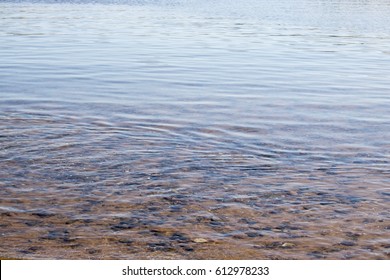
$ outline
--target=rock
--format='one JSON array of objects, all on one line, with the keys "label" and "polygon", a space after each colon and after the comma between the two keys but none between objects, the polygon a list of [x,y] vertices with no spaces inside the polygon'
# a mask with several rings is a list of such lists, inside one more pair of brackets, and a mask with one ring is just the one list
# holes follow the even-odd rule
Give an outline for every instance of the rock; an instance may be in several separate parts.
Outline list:
[{"label": "rock", "polygon": [[111,229],[115,231],[125,230],[132,229],[138,225],[138,221],[134,219],[130,219],[128,220],[120,221],[118,224],[114,225],[111,226]]},{"label": "rock", "polygon": [[122,239],[118,240],[118,242],[123,244],[130,245],[133,243],[133,240],[127,239]]},{"label": "rock", "polygon": [[192,240],[196,243],[206,243],[209,241],[203,238],[196,238]]},{"label": "rock", "polygon": [[170,207],[170,212],[178,212],[182,211],[182,206],[178,205],[173,205],[171,206]]},{"label": "rock", "polygon": [[236,239],[244,239],[248,236],[244,234],[234,234],[230,236],[233,238]]},{"label": "rock", "polygon": [[281,247],[286,248],[291,248],[297,246],[293,243],[286,242],[282,244]]},{"label": "rock", "polygon": [[171,240],[181,243],[187,243],[191,240],[183,234],[178,232],[176,232],[171,235],[170,240]]},{"label": "rock", "polygon": [[340,245],[345,246],[354,246],[357,244],[351,241],[343,241],[339,243]]},{"label": "rock", "polygon": [[297,196],[298,194],[298,192],[294,190],[292,190],[287,193],[292,196]]},{"label": "rock", "polygon": [[247,232],[246,234],[247,236],[252,238],[255,237],[260,237],[263,235],[257,232]]},{"label": "rock", "polygon": [[38,217],[41,218],[47,218],[55,216],[56,215],[52,213],[42,212],[36,212],[38,213],[34,213],[30,214]]},{"label": "rock", "polygon": [[154,242],[152,243],[148,243],[148,246],[151,251],[161,251],[166,252],[175,250],[174,249],[174,248],[170,243],[164,242]]}]

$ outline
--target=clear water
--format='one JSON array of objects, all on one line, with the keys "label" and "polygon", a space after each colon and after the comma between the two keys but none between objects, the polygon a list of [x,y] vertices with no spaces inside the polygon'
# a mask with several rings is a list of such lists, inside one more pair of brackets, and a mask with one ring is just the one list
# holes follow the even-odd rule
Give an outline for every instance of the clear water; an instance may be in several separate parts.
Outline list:
[{"label": "clear water", "polygon": [[390,2],[385,0],[369,1],[345,0],[287,0],[265,1],[201,0],[0,1],[0,257],[34,259],[229,259],[390,259]]}]

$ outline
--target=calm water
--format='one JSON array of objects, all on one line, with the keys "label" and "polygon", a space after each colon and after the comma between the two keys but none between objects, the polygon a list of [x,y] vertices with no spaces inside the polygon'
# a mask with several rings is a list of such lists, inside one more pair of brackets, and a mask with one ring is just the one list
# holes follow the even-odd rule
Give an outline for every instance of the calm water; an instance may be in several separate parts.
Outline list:
[{"label": "calm water", "polygon": [[0,1],[0,257],[36,259],[138,259],[390,259],[390,2],[386,0],[245,0],[147,0]]}]

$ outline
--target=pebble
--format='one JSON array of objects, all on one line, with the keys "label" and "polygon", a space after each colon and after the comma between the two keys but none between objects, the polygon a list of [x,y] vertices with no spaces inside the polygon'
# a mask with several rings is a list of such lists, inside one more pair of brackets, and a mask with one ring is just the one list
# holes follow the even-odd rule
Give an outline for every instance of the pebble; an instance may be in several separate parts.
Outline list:
[{"label": "pebble", "polygon": [[182,243],[187,243],[189,240],[189,238],[184,235],[184,234],[176,232],[171,235],[170,240],[176,241]]},{"label": "pebble", "polygon": [[355,246],[356,244],[356,243],[349,241],[343,241],[339,243],[340,245],[347,246]]},{"label": "pebble", "polygon": [[164,242],[156,242],[154,243],[148,243],[148,246],[150,250],[155,251],[161,251],[166,252],[175,250],[173,249],[175,248],[171,246],[170,243]]},{"label": "pebble", "polygon": [[40,218],[48,218],[56,215],[53,215],[55,214],[43,212],[39,212],[37,213],[33,213],[30,215],[38,216]]},{"label": "pebble", "polygon": [[196,243],[204,243],[208,242],[208,240],[203,238],[196,238],[192,240]]},{"label": "pebble", "polygon": [[247,232],[246,234],[247,236],[252,238],[255,237],[260,237],[263,235],[257,232]]},{"label": "pebble", "polygon": [[182,211],[182,206],[178,205],[172,205],[174,206],[170,206],[170,212],[178,212]]},{"label": "pebble", "polygon": [[293,190],[292,190],[287,193],[292,196],[297,196],[298,194],[298,192]]},{"label": "pebble", "polygon": [[282,244],[281,247],[287,248],[291,248],[297,246],[293,243],[286,242]]},{"label": "pebble", "polygon": [[231,236],[233,237],[231,238],[238,239],[244,239],[248,236],[244,234],[235,234]]},{"label": "pebble", "polygon": [[122,221],[115,225],[113,225],[112,224],[111,229],[115,231],[124,230],[132,229],[137,226],[137,221],[135,220],[130,220],[126,221]]},{"label": "pebble", "polygon": [[134,242],[133,241],[129,239],[122,239],[118,240],[118,242],[123,244],[130,245]]},{"label": "pebble", "polygon": [[89,249],[86,251],[90,254],[96,254],[102,252],[99,250],[93,249]]}]

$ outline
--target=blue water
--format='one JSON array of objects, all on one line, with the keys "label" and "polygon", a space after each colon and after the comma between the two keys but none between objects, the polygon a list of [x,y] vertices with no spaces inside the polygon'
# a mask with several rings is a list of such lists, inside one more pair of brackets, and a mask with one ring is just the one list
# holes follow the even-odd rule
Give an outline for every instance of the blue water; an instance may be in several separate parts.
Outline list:
[{"label": "blue water", "polygon": [[[43,1],[0,1],[0,231],[1,235],[0,256],[24,258],[226,258],[364,258],[389,258],[390,80],[390,1],[320,0],[235,1],[225,0],[145,0]],[[123,235],[131,239],[132,250],[122,248],[131,241],[122,240]],[[194,242],[197,237],[210,241],[201,245]]]}]

